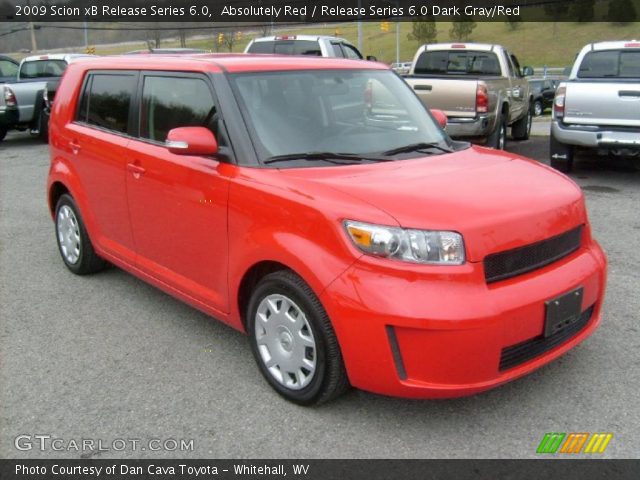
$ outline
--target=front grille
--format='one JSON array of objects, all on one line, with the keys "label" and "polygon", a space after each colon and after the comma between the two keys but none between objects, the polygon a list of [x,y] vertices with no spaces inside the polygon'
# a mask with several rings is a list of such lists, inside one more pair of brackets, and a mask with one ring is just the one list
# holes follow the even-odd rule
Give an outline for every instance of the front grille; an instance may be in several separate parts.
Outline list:
[{"label": "front grille", "polygon": [[578,321],[550,336],[546,338],[542,335],[518,344],[502,349],[499,368],[501,371],[512,368],[544,353],[565,342],[575,335],[585,327],[593,315],[595,305],[592,305],[582,313]]},{"label": "front grille", "polygon": [[485,279],[487,283],[499,281],[541,268],[570,254],[580,247],[583,227],[579,226],[567,232],[533,244],[489,255],[484,260]]}]

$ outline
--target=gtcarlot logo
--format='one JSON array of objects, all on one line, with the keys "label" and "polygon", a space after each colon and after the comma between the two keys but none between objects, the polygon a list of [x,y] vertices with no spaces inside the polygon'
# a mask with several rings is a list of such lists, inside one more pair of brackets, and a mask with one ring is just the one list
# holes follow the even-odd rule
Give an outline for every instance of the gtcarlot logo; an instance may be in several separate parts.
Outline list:
[{"label": "gtcarlot logo", "polygon": [[14,445],[17,450],[24,451],[36,450],[43,451],[106,452],[113,451],[117,452],[128,451],[194,451],[194,439],[154,438],[145,440],[138,438],[118,438],[108,441],[101,439],[84,438],[80,439],[67,439],[54,437],[48,434],[22,434],[15,437]]}]

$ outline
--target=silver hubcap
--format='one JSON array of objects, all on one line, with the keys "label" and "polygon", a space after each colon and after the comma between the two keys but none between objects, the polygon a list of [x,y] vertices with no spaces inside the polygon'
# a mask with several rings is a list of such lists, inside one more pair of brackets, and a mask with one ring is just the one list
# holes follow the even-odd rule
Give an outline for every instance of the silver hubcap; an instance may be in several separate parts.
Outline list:
[{"label": "silver hubcap", "polygon": [[499,149],[504,151],[506,139],[506,128],[503,126],[501,126],[501,130],[499,140]]},{"label": "silver hubcap", "polygon": [[531,129],[533,117],[534,116],[530,113],[529,112],[527,119],[527,133],[529,133]]},{"label": "silver hubcap", "polygon": [[534,106],[535,112],[534,112],[536,116],[540,116],[542,113],[542,108],[540,104],[538,103],[537,102]]},{"label": "silver hubcap", "polygon": [[71,264],[75,264],[79,260],[81,244],[80,233],[77,219],[72,209],[65,204],[59,210],[57,218],[57,233],[61,252],[66,261]]},{"label": "silver hubcap", "polygon": [[258,306],[255,319],[255,336],[261,360],[273,378],[282,385],[293,390],[299,390],[307,386],[313,378],[316,369],[317,351],[315,340],[309,323],[304,313],[291,299],[279,294],[271,294],[264,298]]}]

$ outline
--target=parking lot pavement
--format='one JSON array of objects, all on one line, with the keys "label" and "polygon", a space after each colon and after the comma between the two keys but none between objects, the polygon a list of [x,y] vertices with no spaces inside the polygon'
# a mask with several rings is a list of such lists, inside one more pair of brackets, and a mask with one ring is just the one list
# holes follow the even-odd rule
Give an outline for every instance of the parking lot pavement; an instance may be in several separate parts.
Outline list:
[{"label": "parking lot pavement", "polygon": [[541,116],[533,119],[530,135],[534,137],[544,136],[548,137],[550,135],[551,121],[551,116]]},{"label": "parking lot pavement", "polygon": [[[114,439],[194,439],[193,451],[97,451],[95,458],[132,457],[306,457],[335,458],[368,457],[396,458],[535,457],[535,451],[545,432],[610,432],[614,434],[604,457],[636,457],[640,440],[640,351],[639,330],[640,294],[640,215],[640,173],[620,166],[603,166],[591,160],[581,162],[572,178],[584,189],[594,232],[607,252],[610,261],[608,290],[601,328],[588,340],[555,362],[522,379],[478,396],[446,401],[406,401],[354,391],[334,402],[316,409],[299,408],[280,399],[265,383],[255,366],[245,337],[115,267],[88,278],[69,274],[59,257],[44,195],[48,164],[47,147],[23,134],[10,134],[0,149],[0,457],[80,457],[77,451],[17,451],[14,446],[15,436],[45,434],[65,440],[102,439],[108,447]],[[509,144],[513,150],[540,160],[547,158],[547,139],[535,138],[526,142]]]}]

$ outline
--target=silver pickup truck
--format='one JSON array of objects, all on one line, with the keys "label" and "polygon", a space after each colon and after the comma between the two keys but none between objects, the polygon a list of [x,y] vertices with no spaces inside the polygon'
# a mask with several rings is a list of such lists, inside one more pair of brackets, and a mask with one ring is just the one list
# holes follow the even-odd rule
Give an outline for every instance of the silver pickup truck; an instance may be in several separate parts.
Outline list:
[{"label": "silver pickup truck", "polygon": [[429,108],[442,110],[448,117],[446,130],[452,138],[468,140],[504,150],[507,139],[507,128],[511,126],[512,139],[523,140],[529,137],[532,122],[531,95],[528,82],[523,75],[533,73],[530,67],[521,68],[516,57],[500,45],[465,43],[451,44],[434,44],[422,46],[415,55],[410,72],[405,80]]},{"label": "silver pickup truck", "polygon": [[591,44],[584,47],[577,57],[567,81],[559,83],[554,100],[550,142],[550,163],[556,169],[567,172],[572,169],[575,150],[580,149],[589,149],[616,156],[635,157],[640,164],[640,41],[627,41],[605,42]]},{"label": "silver pickup truck", "polygon": [[31,56],[22,60],[19,67],[17,78],[14,82],[4,84],[2,89],[4,94],[0,96],[0,111],[3,107],[17,109],[17,115],[11,123],[7,122],[0,124],[0,137],[4,138],[7,131],[14,129],[23,131],[29,129],[46,141],[47,123],[45,96],[46,88],[48,84],[55,88],[67,65],[75,59],[90,56],[82,54],[51,54],[47,55]]}]

